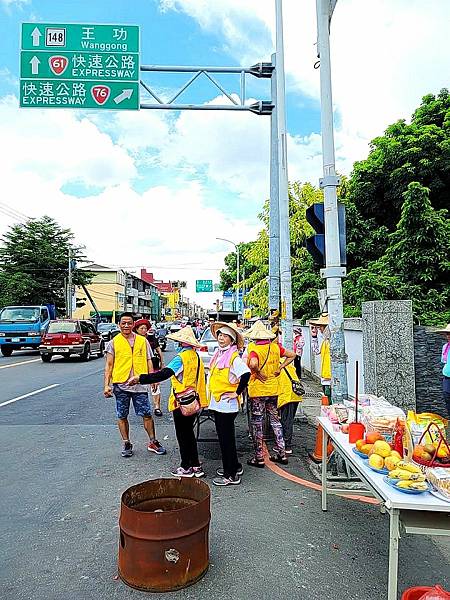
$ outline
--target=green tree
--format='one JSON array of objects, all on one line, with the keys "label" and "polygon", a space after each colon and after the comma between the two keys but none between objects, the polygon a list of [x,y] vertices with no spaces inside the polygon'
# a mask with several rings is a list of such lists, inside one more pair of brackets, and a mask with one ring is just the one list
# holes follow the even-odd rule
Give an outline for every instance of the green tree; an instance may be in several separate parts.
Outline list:
[{"label": "green tree", "polygon": [[[431,94],[424,97],[420,106],[414,113],[409,124],[402,119],[387,128],[384,135],[376,138],[371,142],[371,151],[367,159],[355,163],[349,184],[348,197],[356,206],[363,221],[368,220],[371,231],[381,226],[392,231],[399,219],[403,203],[403,194],[411,182],[415,181],[430,189],[430,205],[437,210],[448,207],[448,191],[450,187],[450,96],[448,90],[444,89],[436,96]],[[384,249],[380,248],[380,257]]]},{"label": "green tree", "polygon": [[[57,309],[62,309],[65,305],[65,280],[68,275],[69,247],[72,249],[72,258],[77,261],[83,260],[84,256],[81,251],[73,246],[74,234],[68,229],[62,229],[51,217],[45,216],[40,219],[32,219],[22,224],[13,225],[4,235],[1,239],[0,254],[0,305],[52,303],[56,305]],[[91,274],[85,271],[75,269],[73,273],[73,284],[77,285],[89,283],[91,279]]]}]

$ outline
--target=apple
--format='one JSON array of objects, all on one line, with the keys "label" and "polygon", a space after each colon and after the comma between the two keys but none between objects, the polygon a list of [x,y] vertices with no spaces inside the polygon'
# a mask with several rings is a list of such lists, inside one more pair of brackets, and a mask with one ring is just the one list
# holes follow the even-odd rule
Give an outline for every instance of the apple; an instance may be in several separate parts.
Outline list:
[{"label": "apple", "polygon": [[347,424],[343,424],[342,423],[341,428],[342,433],[347,434],[349,433],[349,425]]}]

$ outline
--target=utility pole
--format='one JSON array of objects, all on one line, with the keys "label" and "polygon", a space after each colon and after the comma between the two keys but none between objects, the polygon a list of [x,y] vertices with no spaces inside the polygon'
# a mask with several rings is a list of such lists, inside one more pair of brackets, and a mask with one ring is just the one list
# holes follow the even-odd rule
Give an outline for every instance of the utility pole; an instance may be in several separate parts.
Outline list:
[{"label": "utility pole", "polygon": [[72,317],[72,250],[69,246],[68,257],[68,277],[67,296],[66,313],[68,318],[71,319]]},{"label": "utility pole", "polygon": [[239,244],[235,243],[232,241],[224,238],[220,238],[216,237],[217,240],[224,241],[233,245],[235,248],[237,259],[237,266],[236,289],[236,294],[235,309],[239,314],[240,298],[239,300],[240,280],[240,255]]},{"label": "utility pole", "polygon": [[[273,314],[280,309],[280,229],[279,206],[279,196],[278,189],[279,185],[278,168],[278,138],[277,133],[278,129],[277,116],[277,87],[276,70],[273,70],[271,80],[271,102],[274,106],[271,114],[270,121],[271,126],[270,135],[271,156],[270,157],[270,193],[269,216],[269,313]],[[276,67],[276,53],[271,56],[272,64]]]},{"label": "utility pole", "polygon": [[335,158],[333,116],[330,49],[330,26],[332,14],[336,4],[336,0],[316,0],[318,35],[318,52],[320,60],[321,125],[322,135],[323,167],[323,177],[320,181],[320,185],[324,192],[324,212],[326,268],[321,270],[321,274],[326,280],[329,316],[329,326],[331,334],[330,347],[332,374],[332,401],[339,403],[348,398],[348,391],[344,329],[342,286],[342,278],[346,273],[345,268],[341,267],[338,214],[337,189],[339,182],[335,169]]},{"label": "utility pole", "polygon": [[293,346],[293,321],[290,240],[289,215],[288,178],[286,121],[285,106],[285,81],[282,8],[282,0],[276,0],[276,73],[278,140],[278,154],[277,158],[279,181],[279,212],[280,234],[280,272],[281,294],[281,321],[283,336],[283,344],[291,350]]}]

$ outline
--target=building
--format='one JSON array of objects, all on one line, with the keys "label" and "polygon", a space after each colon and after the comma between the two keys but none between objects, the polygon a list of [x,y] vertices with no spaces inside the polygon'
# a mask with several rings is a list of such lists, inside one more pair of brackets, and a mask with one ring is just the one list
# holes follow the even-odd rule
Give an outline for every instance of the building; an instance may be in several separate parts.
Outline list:
[{"label": "building", "polygon": [[[96,264],[91,264],[79,268],[93,273],[93,278],[90,284],[86,287],[93,300],[102,319],[106,321],[115,321],[117,315],[125,310],[125,292],[126,274],[124,270],[111,268]],[[76,295],[77,307],[73,314],[73,318],[88,319],[95,315],[95,310],[82,287],[77,287],[75,293]]]},{"label": "building", "polygon": [[156,285],[148,282],[139,277],[130,273],[126,273],[126,310],[133,313],[133,315],[157,321],[161,321],[161,293]]},{"label": "building", "polygon": [[179,291],[171,282],[165,282],[155,279],[153,273],[146,272],[146,269],[141,269],[141,279],[144,281],[157,287],[161,295],[161,302],[163,306],[162,315],[166,321],[172,321],[180,317],[179,308],[179,300],[180,296]]},{"label": "building", "polygon": [[172,321],[185,316],[190,318],[195,317],[203,317],[206,313],[202,307],[196,304],[183,295],[181,291],[186,287],[186,281],[178,281],[166,282],[155,279],[153,273],[147,272],[146,269],[141,269],[141,279],[156,286],[161,294],[163,307],[162,313],[167,321]]}]

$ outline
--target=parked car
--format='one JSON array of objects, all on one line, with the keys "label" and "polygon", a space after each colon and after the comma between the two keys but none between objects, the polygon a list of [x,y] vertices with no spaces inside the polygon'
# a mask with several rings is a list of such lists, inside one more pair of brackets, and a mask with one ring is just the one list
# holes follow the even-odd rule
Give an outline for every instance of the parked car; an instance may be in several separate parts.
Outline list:
[{"label": "parked car", "polygon": [[41,358],[43,362],[50,362],[53,356],[57,355],[61,355],[66,359],[75,354],[80,356],[82,360],[88,361],[92,355],[102,356],[104,351],[104,342],[101,335],[90,321],[84,320],[54,320],[50,322],[39,347]]},{"label": "parked car", "polygon": [[180,331],[181,327],[180,323],[176,321],[175,321],[170,324],[170,333],[175,333],[179,331]]},{"label": "parked car", "polygon": [[198,351],[198,354],[203,363],[206,370],[208,370],[210,361],[215,351],[218,347],[218,343],[217,339],[213,337],[209,326],[203,333],[200,339],[202,346]]},{"label": "parked car", "polygon": [[119,333],[120,333],[119,327],[114,323],[99,323],[97,330],[100,333],[103,340],[105,342],[109,341]]}]

